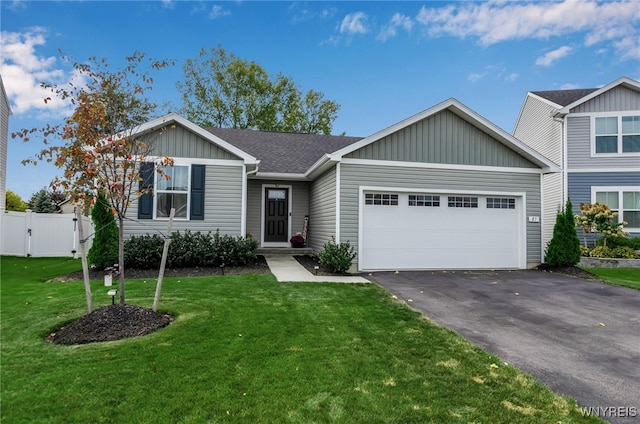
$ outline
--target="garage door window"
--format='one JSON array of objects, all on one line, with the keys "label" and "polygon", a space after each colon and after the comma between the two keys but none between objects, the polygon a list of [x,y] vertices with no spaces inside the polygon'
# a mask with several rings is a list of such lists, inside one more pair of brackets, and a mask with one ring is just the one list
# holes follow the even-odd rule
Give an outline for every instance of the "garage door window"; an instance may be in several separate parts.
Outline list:
[{"label": "garage door window", "polygon": [[486,205],[487,209],[515,209],[515,198],[486,198]]},{"label": "garage door window", "polygon": [[415,206],[436,207],[440,207],[440,196],[426,195],[408,195],[408,206]]},{"label": "garage door window", "polygon": [[448,207],[459,208],[478,208],[478,197],[458,196],[448,196]]},{"label": "garage door window", "polygon": [[365,205],[389,205],[398,206],[398,194],[378,193],[365,193]]}]

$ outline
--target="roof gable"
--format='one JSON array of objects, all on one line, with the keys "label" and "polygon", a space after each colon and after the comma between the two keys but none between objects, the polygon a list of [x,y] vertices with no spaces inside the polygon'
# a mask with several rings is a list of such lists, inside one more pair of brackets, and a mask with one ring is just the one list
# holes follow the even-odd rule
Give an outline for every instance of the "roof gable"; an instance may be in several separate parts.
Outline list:
[{"label": "roof gable", "polygon": [[360,149],[377,142],[410,127],[419,122],[440,114],[445,111],[468,124],[474,129],[487,136],[538,167],[555,171],[556,166],[548,159],[481,116],[455,99],[451,98],[424,111],[395,124],[336,152],[331,155],[334,160],[347,156]]},{"label": "roof gable", "polygon": [[586,95],[566,105],[560,110],[560,114],[567,114],[573,109],[580,105],[613,89],[613,88],[621,86],[636,91],[640,92],[640,82],[634,80],[626,77],[622,77],[617,80],[601,88],[592,91]]}]

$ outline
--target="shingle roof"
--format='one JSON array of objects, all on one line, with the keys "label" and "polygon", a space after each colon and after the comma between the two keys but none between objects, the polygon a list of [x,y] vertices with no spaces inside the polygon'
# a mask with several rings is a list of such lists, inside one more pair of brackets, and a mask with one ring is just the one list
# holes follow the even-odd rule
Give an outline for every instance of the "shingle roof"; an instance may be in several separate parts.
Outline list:
[{"label": "shingle roof", "polygon": [[274,132],[239,129],[230,129],[209,127],[205,129],[220,138],[260,160],[259,172],[288,173],[303,174],[324,155],[341,149],[362,139],[362,137],[353,137],[315,134],[305,134]]},{"label": "shingle roof", "polygon": [[599,89],[595,88],[590,88],[588,89],[580,89],[560,90],[538,91],[534,91],[531,93],[539,96],[557,104],[561,106],[566,106],[590,94]]}]

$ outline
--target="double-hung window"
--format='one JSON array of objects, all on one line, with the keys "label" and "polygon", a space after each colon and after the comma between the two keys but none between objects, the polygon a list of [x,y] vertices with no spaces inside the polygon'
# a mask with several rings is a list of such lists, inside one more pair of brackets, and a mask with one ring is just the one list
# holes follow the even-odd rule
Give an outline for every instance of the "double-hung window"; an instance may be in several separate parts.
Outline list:
[{"label": "double-hung window", "polygon": [[189,210],[189,166],[184,166],[177,165],[164,167],[162,173],[156,173],[155,196],[155,218],[165,218],[170,216],[170,210],[175,207],[175,218],[187,218]]},{"label": "double-hung window", "polygon": [[138,198],[138,219],[165,219],[169,217],[171,209],[175,207],[175,219],[204,220],[205,210],[205,196],[206,166],[198,164],[187,165],[177,163],[173,166],[167,166],[158,171],[154,163],[149,162],[141,164],[140,173],[140,190],[143,194]]},{"label": "double-hung window", "polygon": [[640,154],[640,116],[628,115],[621,116],[607,116],[594,118],[595,125],[594,138],[594,154]]},{"label": "double-hung window", "polygon": [[617,221],[627,223],[623,228],[627,231],[640,231],[640,188],[636,187],[592,187],[592,201],[607,205],[613,211],[618,213]]}]

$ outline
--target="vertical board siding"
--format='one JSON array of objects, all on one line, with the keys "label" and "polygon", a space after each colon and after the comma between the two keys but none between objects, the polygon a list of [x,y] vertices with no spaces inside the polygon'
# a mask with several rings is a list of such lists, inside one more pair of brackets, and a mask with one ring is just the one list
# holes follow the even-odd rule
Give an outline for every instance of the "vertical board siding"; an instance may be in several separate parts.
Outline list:
[{"label": "vertical board siding", "polygon": [[[638,172],[631,172],[617,173],[613,172],[591,173],[568,173],[568,193],[572,203],[575,215],[579,213],[579,205],[582,203],[592,203],[591,194],[591,190],[592,186],[610,186],[614,187],[627,186],[640,186],[640,171]],[[581,230],[577,229],[581,242],[583,239]],[[640,235],[640,233],[634,233],[631,235]]]},{"label": "vertical board siding", "polygon": [[[205,233],[219,230],[221,234],[227,234],[235,236],[244,235],[240,233],[241,229],[242,185],[242,177],[243,167],[236,166],[207,165],[205,171],[205,190],[204,195],[205,215],[204,220],[174,220],[173,231],[182,231],[187,230]],[[125,236],[161,233],[166,232],[168,221],[164,220],[144,220],[125,221]],[[137,217],[138,200],[135,199],[126,215],[130,217]]]},{"label": "vertical board siding", "polygon": [[622,86],[617,86],[588,101],[577,106],[569,111],[572,113],[590,113],[599,112],[640,110],[640,93]]},{"label": "vertical board siding", "polygon": [[527,96],[513,134],[517,138],[551,160],[557,165],[561,165],[562,155],[562,146],[563,128],[562,123],[553,119],[553,111],[556,109],[551,105],[541,100],[531,96]]},{"label": "vertical board siding", "polygon": [[238,159],[238,157],[224,150],[218,146],[177,124],[174,129],[170,127],[162,134],[154,133],[149,136],[153,144],[153,154],[159,156],[213,159]]},{"label": "vertical board siding", "polygon": [[[534,173],[497,173],[486,171],[470,171],[389,167],[370,165],[341,164],[340,200],[340,227],[341,241],[348,241],[358,250],[358,208],[359,186],[377,186],[420,189],[421,190],[451,190],[457,192],[471,191],[520,192],[526,193],[526,216],[539,216],[541,212],[540,174]],[[541,224],[526,222],[526,256],[528,264],[537,264],[541,262]],[[407,234],[409,241],[411,235]]]},{"label": "vertical board siding", "polygon": [[308,242],[308,246],[312,248],[315,252],[319,252],[325,243],[330,240],[332,235],[335,236],[336,232],[336,169],[333,168],[320,176],[311,184],[310,191],[310,216]]},{"label": "vertical board siding", "polygon": [[250,233],[255,239],[260,241],[262,224],[263,221],[262,216],[262,205],[263,201],[262,188],[264,181],[260,180],[249,179],[247,182],[247,204],[246,225],[247,233]]},{"label": "vertical board siding", "polygon": [[380,140],[363,147],[345,156],[351,158],[399,161],[494,166],[536,168],[536,165],[527,160],[492,137],[448,110],[444,110],[385,137]]},{"label": "vertical board siding", "polygon": [[623,167],[640,167],[640,160],[639,156],[624,155],[600,157],[591,155],[591,125],[592,121],[590,116],[569,116],[567,119],[567,169],[589,169]]}]

